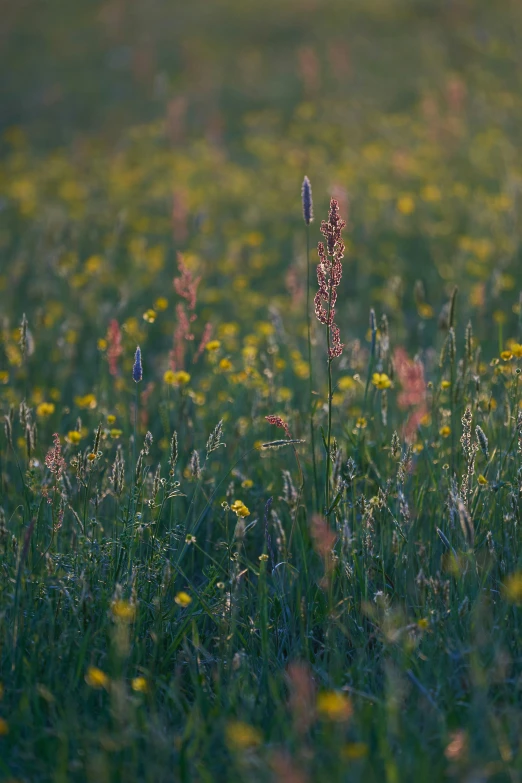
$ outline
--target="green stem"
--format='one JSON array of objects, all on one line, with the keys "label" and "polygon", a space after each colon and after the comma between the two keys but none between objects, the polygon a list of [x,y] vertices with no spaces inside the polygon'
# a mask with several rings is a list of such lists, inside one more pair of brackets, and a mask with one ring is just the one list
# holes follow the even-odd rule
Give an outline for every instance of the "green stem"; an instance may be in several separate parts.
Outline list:
[{"label": "green stem", "polygon": [[311,288],[310,259],[310,247],[309,224],[306,224],[306,253],[307,275],[307,295],[306,300],[307,318],[308,354],[309,376],[309,406],[310,428],[313,470],[314,481],[315,503],[316,508],[318,509],[319,498],[318,483],[316,460],[314,427],[313,390],[312,361],[311,330],[310,289]]}]

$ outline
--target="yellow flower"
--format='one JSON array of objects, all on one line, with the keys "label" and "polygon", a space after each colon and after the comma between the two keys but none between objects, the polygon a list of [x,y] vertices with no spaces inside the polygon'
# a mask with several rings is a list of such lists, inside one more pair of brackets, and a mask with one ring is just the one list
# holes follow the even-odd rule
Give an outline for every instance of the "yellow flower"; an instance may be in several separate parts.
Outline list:
[{"label": "yellow flower", "polygon": [[241,487],[244,489],[248,489],[252,488],[253,485],[253,481],[250,479],[244,479],[241,484]]},{"label": "yellow flower", "polygon": [[522,604],[522,572],[518,571],[508,577],[503,585],[503,592],[504,598],[512,603],[518,604]]},{"label": "yellow flower", "polygon": [[114,424],[116,420],[116,416],[112,414],[108,414],[110,415],[107,415],[107,422],[109,425],[113,425]]},{"label": "yellow flower", "polygon": [[375,372],[372,377],[372,383],[376,388],[381,390],[389,388],[393,385],[390,379],[387,374],[383,373],[379,373]]},{"label": "yellow flower", "polygon": [[447,425],[445,425],[440,428],[439,433],[441,437],[446,438],[451,434],[451,428]]},{"label": "yellow flower", "polygon": [[480,485],[485,486],[489,483],[487,479],[484,475],[480,474],[477,480]]},{"label": "yellow flower", "polygon": [[113,602],[111,607],[113,615],[120,620],[127,623],[130,623],[134,620],[136,612],[136,606],[127,601],[119,599]]},{"label": "yellow flower", "polygon": [[96,397],[92,394],[88,394],[83,396],[76,396],[74,399],[75,404],[80,408],[85,409],[95,409],[97,405]]},{"label": "yellow flower", "polygon": [[350,699],[345,695],[336,691],[323,692],[319,694],[317,700],[317,711],[320,716],[326,719],[337,722],[343,722],[349,719],[353,712],[353,708]]},{"label": "yellow flower", "polygon": [[341,752],[343,759],[350,761],[356,761],[361,759],[367,756],[368,752],[368,745],[364,743],[360,742],[351,742],[353,743],[348,743],[343,747]]},{"label": "yellow flower", "polygon": [[259,746],[262,742],[262,738],[258,730],[248,724],[242,722],[237,721],[227,724],[226,733],[227,744],[234,749],[243,750]]},{"label": "yellow flower", "polygon": [[0,718],[0,736],[4,736],[8,734],[9,732],[9,726],[6,720],[2,718]]},{"label": "yellow flower", "polygon": [[87,684],[95,689],[107,688],[109,682],[109,678],[103,671],[96,667],[90,666],[87,670],[85,680]]},{"label": "yellow flower", "polygon": [[512,343],[511,346],[511,350],[513,355],[517,358],[521,358],[522,356],[522,345],[518,343]]},{"label": "yellow flower", "polygon": [[408,195],[404,195],[399,198],[397,202],[397,208],[401,214],[406,215],[412,214],[415,210],[415,203],[412,197]]},{"label": "yellow flower", "polygon": [[155,310],[151,309],[148,309],[143,315],[143,320],[144,320],[149,323],[154,323],[156,319],[157,315]]},{"label": "yellow flower", "polygon": [[367,427],[367,421],[365,417],[358,417],[356,421],[356,428],[359,429],[363,429]]},{"label": "yellow flower", "polygon": [[425,414],[420,420],[420,424],[425,427],[430,426],[431,422],[431,418],[430,414]]},{"label": "yellow flower", "polygon": [[175,372],[171,370],[167,370],[164,375],[164,380],[167,384],[172,385],[180,386],[185,385],[190,381],[191,377],[189,373],[183,370]]},{"label": "yellow flower", "polygon": [[244,518],[251,514],[247,506],[240,500],[237,500],[232,503],[230,507],[233,512],[239,517]]},{"label": "yellow flower", "polygon": [[9,380],[9,372],[7,371],[0,371],[0,384],[7,384]]},{"label": "yellow flower", "polygon": [[71,444],[76,445],[80,442],[81,438],[81,433],[76,430],[74,431],[69,431],[67,437],[67,439]]},{"label": "yellow flower", "polygon": [[222,358],[220,362],[219,363],[219,369],[225,372],[230,371],[232,368],[232,364],[228,358]]},{"label": "yellow flower", "polygon": [[501,352],[500,356],[503,361],[507,361],[512,360],[513,356],[512,352],[508,350],[505,350]]},{"label": "yellow flower", "polygon": [[417,624],[420,629],[425,630],[429,627],[429,620],[426,618],[422,618],[418,620]]},{"label": "yellow flower", "polygon": [[42,417],[40,418],[45,418],[53,414],[55,410],[55,404],[47,402],[42,402],[37,406],[36,410],[37,416]]},{"label": "yellow flower", "polygon": [[441,389],[444,390],[445,390],[451,387],[451,382],[448,380],[443,380],[441,383]]},{"label": "yellow flower", "polygon": [[107,349],[108,345],[107,340],[103,338],[99,338],[97,342],[97,346],[100,351],[104,351]]},{"label": "yellow flower", "polygon": [[176,604],[184,608],[188,607],[192,601],[191,597],[187,592],[181,591],[177,593],[174,600]]},{"label": "yellow flower", "polygon": [[120,437],[123,433],[122,429],[112,428],[109,433],[110,437],[115,439]]},{"label": "yellow flower", "polygon": [[427,319],[432,318],[434,314],[433,307],[426,303],[420,303],[417,308],[418,313],[421,318]]},{"label": "yellow flower", "polygon": [[500,325],[505,323],[507,319],[506,313],[505,312],[500,310],[496,310],[493,314],[493,319],[495,323]]},{"label": "yellow flower", "polygon": [[221,344],[220,340],[215,339],[210,341],[206,344],[205,348],[208,352],[212,352],[216,351],[220,348]]},{"label": "yellow flower", "polygon": [[337,386],[340,391],[347,391],[352,389],[356,387],[356,383],[353,378],[354,377],[348,376],[344,376],[339,379]]},{"label": "yellow flower", "polygon": [[158,311],[163,311],[167,309],[168,305],[168,300],[164,297],[160,297],[155,301],[154,306],[157,312]]},{"label": "yellow flower", "polygon": [[143,693],[147,692],[148,688],[148,684],[146,678],[139,676],[132,679],[131,684],[132,690],[136,692]]}]

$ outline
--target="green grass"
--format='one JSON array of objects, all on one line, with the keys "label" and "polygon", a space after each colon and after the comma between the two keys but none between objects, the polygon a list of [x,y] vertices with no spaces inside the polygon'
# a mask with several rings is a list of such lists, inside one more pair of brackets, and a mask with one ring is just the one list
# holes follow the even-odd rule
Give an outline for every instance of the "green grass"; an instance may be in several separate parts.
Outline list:
[{"label": "green grass", "polygon": [[[522,769],[520,708],[522,568],[519,529],[522,467],[520,253],[520,70],[516,32],[521,12],[513,5],[413,3],[269,2],[263,10],[230,0],[218,3],[156,4],[150,8],[79,2],[63,13],[58,3],[10,13],[4,63],[12,65],[2,88],[6,108],[0,167],[0,407],[7,424],[0,442],[0,781],[31,781],[277,781],[519,781]],[[344,355],[327,363],[327,333],[314,315],[316,247],[331,195],[339,199],[346,249],[336,307]],[[312,179],[315,221],[305,229],[299,190],[305,173]],[[136,345],[142,349],[143,381],[131,379]],[[289,432],[266,421],[280,415]],[[306,291],[308,246],[312,287]]]}]

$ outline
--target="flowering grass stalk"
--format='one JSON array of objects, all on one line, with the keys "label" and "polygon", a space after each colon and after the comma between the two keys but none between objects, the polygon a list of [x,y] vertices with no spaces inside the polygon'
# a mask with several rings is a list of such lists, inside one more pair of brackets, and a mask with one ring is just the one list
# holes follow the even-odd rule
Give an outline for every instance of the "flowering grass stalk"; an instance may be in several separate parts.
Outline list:
[{"label": "flowering grass stalk", "polygon": [[326,326],[327,345],[328,381],[328,423],[326,445],[325,486],[325,514],[329,507],[329,493],[331,453],[332,397],[332,373],[331,366],[333,359],[341,356],[344,346],[340,340],[340,332],[335,320],[335,306],[337,298],[337,291],[342,275],[342,262],[345,247],[342,237],[342,230],[346,224],[339,214],[338,200],[331,198],[328,221],[322,221],[320,230],[325,238],[326,245],[322,242],[318,242],[318,250],[319,262],[317,269],[317,277],[319,288],[314,298],[315,314],[320,323]]},{"label": "flowering grass stalk", "polygon": [[307,176],[305,175],[302,186],[302,198],[303,216],[306,228],[306,256],[307,278],[306,313],[308,350],[309,380],[309,407],[310,431],[314,484],[315,504],[317,507],[319,495],[315,449],[314,419],[313,392],[312,346],[311,335],[311,320],[310,297],[311,284],[310,261],[310,224],[313,220],[313,201],[311,185]]}]

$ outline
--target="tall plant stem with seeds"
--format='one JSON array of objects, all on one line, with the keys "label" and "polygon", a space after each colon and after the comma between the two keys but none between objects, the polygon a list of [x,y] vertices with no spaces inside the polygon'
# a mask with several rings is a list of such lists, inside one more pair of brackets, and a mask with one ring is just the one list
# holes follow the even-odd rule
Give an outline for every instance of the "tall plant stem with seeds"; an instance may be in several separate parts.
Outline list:
[{"label": "tall plant stem with seeds", "polygon": [[[329,507],[329,496],[331,452],[332,407],[332,369],[331,371],[332,360],[330,356],[330,326],[328,324],[327,327],[328,383],[328,412],[326,452],[325,481],[325,515],[328,511]],[[331,304],[331,294],[328,305],[328,317],[330,320]]]},{"label": "tall plant stem with seeds", "polygon": [[309,376],[309,409],[312,458],[314,482],[315,504],[318,508],[318,499],[319,497],[315,445],[313,401],[313,385],[312,362],[311,325],[310,298],[311,277],[310,268],[310,246],[309,225],[306,223],[306,253],[307,275],[307,295],[306,299],[307,319],[308,354]]}]

